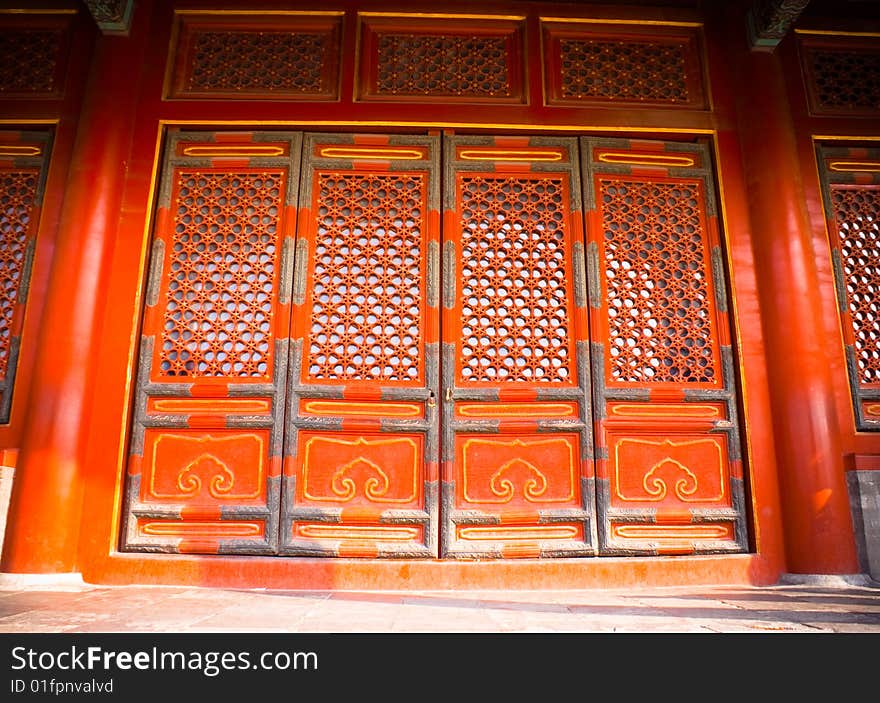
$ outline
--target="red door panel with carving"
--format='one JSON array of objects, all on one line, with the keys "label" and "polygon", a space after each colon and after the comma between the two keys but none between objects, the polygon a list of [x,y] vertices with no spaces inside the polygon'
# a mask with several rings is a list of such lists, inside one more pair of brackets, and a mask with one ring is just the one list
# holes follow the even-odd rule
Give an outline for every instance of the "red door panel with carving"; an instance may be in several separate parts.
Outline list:
[{"label": "red door panel with carving", "polygon": [[271,553],[277,550],[285,379],[287,374],[290,286],[296,194],[301,135],[282,133],[187,133],[174,130],[169,133],[155,220],[145,301],[135,406],[127,474],[126,522],[122,537],[123,549],[217,553]]},{"label": "red door panel with carving", "polygon": [[438,283],[439,263],[439,141],[432,137],[325,135],[305,136],[303,190],[297,240],[280,549],[287,554],[378,557],[436,556],[438,503],[437,498]]},{"label": "red door panel with carving", "polygon": [[577,147],[575,139],[456,137],[446,140],[443,265],[443,506],[442,555],[449,557],[537,557],[593,554],[595,550],[594,498],[589,398],[589,356]]},{"label": "red door panel with carving", "polygon": [[734,372],[722,253],[708,150],[699,145],[583,138],[581,144],[585,176],[594,402],[596,434],[599,547],[602,554],[723,552],[747,549],[743,479]]}]

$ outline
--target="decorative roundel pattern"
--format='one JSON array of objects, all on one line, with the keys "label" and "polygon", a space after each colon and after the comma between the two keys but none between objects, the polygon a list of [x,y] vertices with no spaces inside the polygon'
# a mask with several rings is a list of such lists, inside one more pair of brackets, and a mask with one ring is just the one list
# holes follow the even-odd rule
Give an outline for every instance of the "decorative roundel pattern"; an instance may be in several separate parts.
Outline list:
[{"label": "decorative roundel pattern", "polygon": [[312,291],[312,304],[306,368],[309,378],[328,380],[378,380],[386,382],[416,381],[422,377],[421,311],[424,285],[423,261],[424,176],[417,174],[320,173]]},{"label": "decorative roundel pattern", "polygon": [[273,303],[276,273],[277,233],[283,194],[283,173],[221,173],[184,170],[178,172],[174,231],[170,244],[167,280],[167,300],[160,358],[160,369],[163,376],[240,377],[264,377],[270,375]]},{"label": "decorative roundel pattern", "polygon": [[831,196],[838,229],[840,251],[847,302],[854,334],[854,343],[860,381],[867,384],[880,384],[880,188],[838,188],[832,187]]},{"label": "decorative roundel pattern", "polygon": [[28,233],[38,180],[38,173],[29,171],[0,171],[0,378],[5,378],[8,368],[14,316],[23,274]]},{"label": "decorative roundel pattern", "polygon": [[568,325],[567,276],[570,265],[566,258],[566,204],[563,196],[565,185],[560,178],[495,177],[464,176],[460,181],[462,270],[460,279],[461,329],[460,375],[463,382],[574,382]]},{"label": "decorative roundel pattern", "polygon": [[707,383],[716,380],[710,284],[705,264],[707,244],[700,214],[701,191],[698,183],[672,183],[646,182],[614,178],[600,180],[604,242],[604,260],[609,332],[610,380],[625,382]]}]

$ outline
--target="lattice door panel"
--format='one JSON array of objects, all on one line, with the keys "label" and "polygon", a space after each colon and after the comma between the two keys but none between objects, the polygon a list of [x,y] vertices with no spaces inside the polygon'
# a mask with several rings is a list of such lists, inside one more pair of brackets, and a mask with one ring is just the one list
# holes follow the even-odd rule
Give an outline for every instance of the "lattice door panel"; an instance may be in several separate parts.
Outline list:
[{"label": "lattice door panel", "polygon": [[818,156],[839,310],[842,320],[845,350],[856,424],[859,430],[880,430],[880,314],[877,309],[880,298],[880,176],[880,149],[818,146]]},{"label": "lattice door panel", "polygon": [[723,552],[746,550],[747,542],[739,429],[722,254],[708,151],[701,146],[645,141],[586,139],[581,140],[587,219],[594,406],[596,433],[599,547],[602,554]]},{"label": "lattice door panel", "polygon": [[285,381],[287,373],[293,237],[301,135],[284,133],[207,133],[170,131],[160,188],[145,301],[135,407],[127,475],[127,511],[121,546],[126,549],[178,552],[229,553],[271,553],[277,550]]},{"label": "lattice door panel", "polygon": [[305,136],[302,205],[298,229],[281,528],[281,550],[287,554],[384,557],[437,556],[437,459],[439,324],[439,141],[431,137],[327,135],[316,134]]},{"label": "lattice door panel", "polygon": [[0,424],[9,422],[28,292],[51,144],[49,132],[0,131]]},{"label": "lattice door panel", "polygon": [[455,137],[446,141],[446,191],[444,195],[443,293],[443,435],[442,476],[443,506],[442,555],[449,557],[531,557],[592,555],[595,551],[594,495],[589,397],[589,354],[577,143],[574,139]]}]

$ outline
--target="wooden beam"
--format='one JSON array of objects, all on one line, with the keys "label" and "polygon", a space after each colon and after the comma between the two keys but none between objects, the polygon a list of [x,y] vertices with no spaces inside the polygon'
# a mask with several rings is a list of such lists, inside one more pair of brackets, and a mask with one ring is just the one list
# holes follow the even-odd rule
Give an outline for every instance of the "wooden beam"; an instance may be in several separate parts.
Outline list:
[{"label": "wooden beam", "polygon": [[86,6],[102,33],[106,35],[128,35],[130,28],[134,0],[83,0]]},{"label": "wooden beam", "polygon": [[805,8],[809,4],[809,0],[753,0],[747,14],[747,27],[749,44],[752,50],[760,50],[771,51],[782,41]]}]

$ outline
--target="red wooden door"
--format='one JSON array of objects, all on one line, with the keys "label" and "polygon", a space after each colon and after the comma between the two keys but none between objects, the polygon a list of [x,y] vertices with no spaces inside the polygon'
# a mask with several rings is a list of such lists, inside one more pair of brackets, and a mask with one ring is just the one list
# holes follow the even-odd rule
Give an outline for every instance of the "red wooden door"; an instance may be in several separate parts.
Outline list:
[{"label": "red wooden door", "polygon": [[439,214],[439,139],[430,137],[325,135],[305,136],[303,188],[298,230],[285,454],[281,544],[282,553],[339,556],[436,556],[437,544],[437,450]]},{"label": "red wooden door", "polygon": [[127,471],[126,516],[121,542],[124,549],[219,553],[273,553],[277,547],[285,380],[287,375],[290,286],[289,279],[301,135],[281,133],[186,133],[172,130],[168,137],[156,213],[145,299],[136,393]]},{"label": "red wooden door", "polygon": [[589,555],[595,553],[594,482],[592,463],[588,333],[577,144],[576,139],[456,137],[446,140],[445,155],[442,390],[443,394],[443,557],[531,557]]},{"label": "red wooden door", "polygon": [[708,149],[692,144],[584,138],[581,143],[585,173],[585,207],[588,214],[588,267],[596,432],[599,547],[602,554],[743,551],[748,547],[733,354],[730,337],[723,259]]}]

